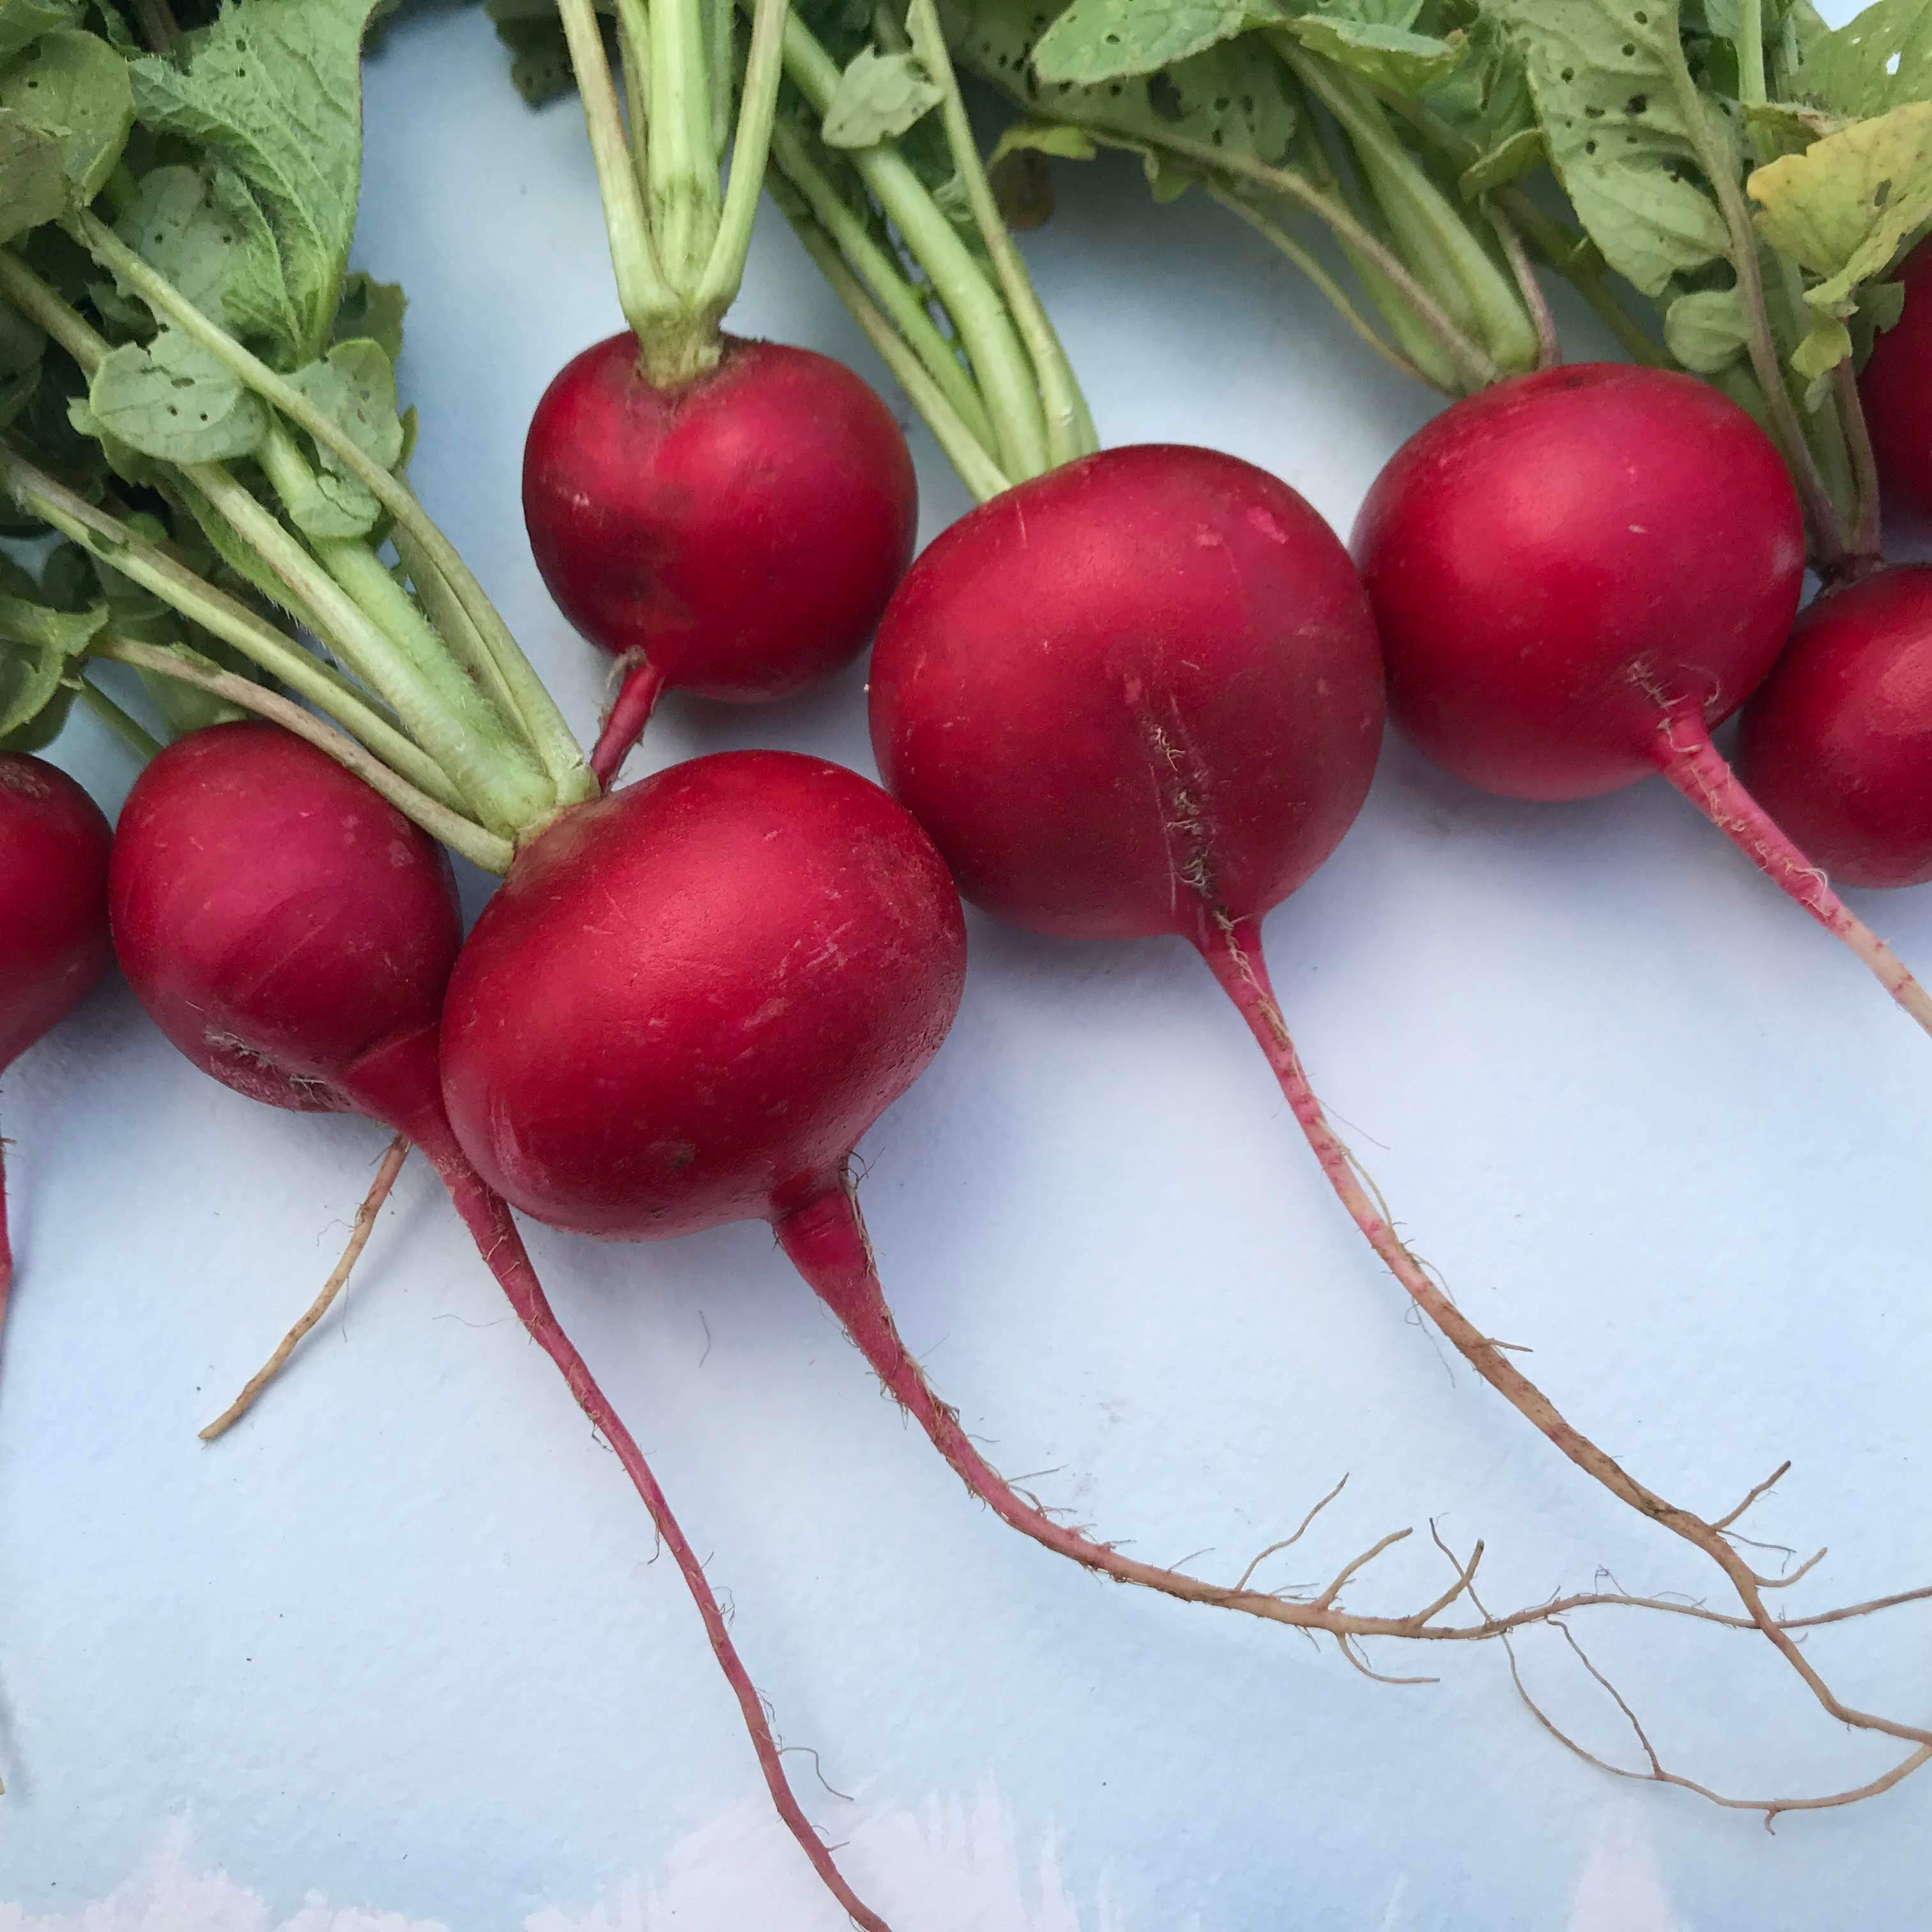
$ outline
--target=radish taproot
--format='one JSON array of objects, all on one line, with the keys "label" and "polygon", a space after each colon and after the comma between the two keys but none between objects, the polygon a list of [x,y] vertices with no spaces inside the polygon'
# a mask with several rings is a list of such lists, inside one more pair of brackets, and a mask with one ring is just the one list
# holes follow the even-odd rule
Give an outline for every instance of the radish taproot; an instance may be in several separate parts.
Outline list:
[{"label": "radish taproot", "polygon": [[[101,980],[112,960],[107,916],[107,874],[110,831],[104,816],[81,786],[61,769],[26,754],[0,751],[0,1074],[71,1012]],[[0,1320],[4,1320],[14,1268],[8,1224],[3,1158],[0,1158]]]},{"label": "radish taproot", "polygon": [[563,0],[560,10],[584,106],[627,332],[596,344],[566,364],[542,398],[526,436],[522,483],[526,524],[541,574],[567,619],[616,660],[620,682],[590,761],[599,782],[610,783],[667,687],[740,702],[782,698],[841,668],[863,649],[911,555],[918,521],[916,482],[903,433],[882,401],[853,373],[817,352],[729,337],[718,326],[740,287],[776,109],[786,4],[760,0],[747,59],[728,190],[719,196],[712,99],[730,100],[729,76],[710,74],[712,62],[730,60],[730,10],[722,42],[692,0],[620,10],[616,28],[631,93],[634,158],[592,0]]},{"label": "radish taproot", "polygon": [[[1262,917],[1307,879],[1341,838],[1365,797],[1382,726],[1383,681],[1369,602],[1338,538],[1286,484],[1238,459],[1198,449],[1150,447],[1106,451],[1009,491],[955,524],[916,560],[880,626],[869,682],[873,745],[884,781],[929,831],[969,899],[1015,924],[1050,935],[1101,939],[1172,934],[1196,946],[1258,1043],[1327,1179],[1364,1235],[1414,1302],[1477,1372],[1570,1462],[1623,1502],[1700,1550],[1725,1574],[1743,1607],[1737,1624],[1762,1634],[1838,1719],[1914,1741],[1932,1758],[1932,1734],[1846,1710],[1813,1674],[1765,1603],[1767,1587],[1724,1537],[1737,1512],[1714,1523],[1657,1495],[1577,1430],[1450,1298],[1409,1250],[1322,1109],[1270,985],[1259,939]],[[1089,1544],[1079,1558],[1113,1575],[1142,1580],[1119,1552]],[[974,1462],[916,1407],[934,1441],[976,1487]]]},{"label": "radish taproot", "polygon": [[1921,1026],[1932,1032],[1932,1000],[1886,944],[1845,908],[1816,868],[1730,770],[1710,737],[1768,674],[1789,633],[1802,589],[1805,538],[1798,500],[1775,448],[1742,409],[1688,376],[1620,364],[1577,364],[1519,379],[1453,406],[1412,436],[1378,475],[1360,508],[1352,540],[1383,643],[1394,722],[1428,757],[1465,782],[1504,796],[1541,800],[1587,799],[1661,773],[1790,898],[1847,946]]},{"label": "radish taproot", "polygon": [[556,1366],[586,1415],[616,1453],[683,1575],[753,1742],[773,1803],[824,1883],[860,1925],[886,1932],[885,1924],[854,1894],[792,1795],[768,1719],[730,1639],[714,1592],[635,1443],[555,1319],[507,1208],[466,1161],[443,1112],[437,1054],[442,1005],[463,936],[449,860],[433,840],[334,760],[274,724],[252,722],[215,725],[178,742],[148,764],[130,794],[114,840],[109,882],[114,946],[136,996],[172,1043],[211,1076],[249,1097],[295,1111],[359,1113],[405,1136],[428,1158],[524,1328]]},{"label": "radish taproot", "polygon": [[1778,824],[1836,881],[1855,887],[1904,887],[1932,881],[1932,566],[1896,566],[1826,591],[1802,613],[1785,652],[1743,711],[1736,760],[1741,779]]}]

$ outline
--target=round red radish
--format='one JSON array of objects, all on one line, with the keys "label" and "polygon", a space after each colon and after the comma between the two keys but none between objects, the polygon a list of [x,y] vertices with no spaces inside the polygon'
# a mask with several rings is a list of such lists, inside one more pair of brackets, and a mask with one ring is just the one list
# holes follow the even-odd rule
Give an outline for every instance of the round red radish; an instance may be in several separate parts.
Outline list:
[{"label": "round red radish", "polygon": [[[112,958],[107,914],[107,877],[110,831],[106,820],[85,790],[62,770],[28,755],[0,752],[0,1073],[71,1012],[100,980]],[[12,1272],[3,1175],[0,1172],[0,1312],[4,1310]]]},{"label": "round red radish", "polygon": [[753,702],[788,697],[840,668],[863,650],[912,554],[918,521],[916,479],[903,433],[878,394],[843,364],[808,350],[725,336],[718,367],[682,388],[658,388],[640,370],[635,338],[626,332],[590,347],[566,365],[540,400],[526,438],[522,482],[525,520],[539,572],[565,615],[584,636],[635,667],[612,722],[622,741],[598,748],[598,776],[608,778],[666,686],[712,699]]},{"label": "round red radish", "polygon": [[662,1238],[742,1218],[778,1218],[840,1184],[852,1146],[929,1062],[956,1016],[963,983],[965,935],[957,895],[932,844],[905,812],[866,779],[818,759],[782,752],[739,752],[694,760],[574,811],[527,848],[475,927],[449,986],[442,1042],[446,1098],[458,1138],[482,1175],[514,1204],[551,1225],[615,1238]]},{"label": "round red radish", "polygon": [[1712,726],[1736,710],[1771,667],[1796,612],[1804,564],[1804,534],[1796,494],[1774,447],[1747,414],[1708,386],[1684,375],[1621,364],[1583,364],[1515,379],[1450,406],[1412,436],[1377,478],[1361,508],[1352,540],[1384,647],[1391,715],[1402,732],[1443,768],[1486,791],[1532,800],[1576,799],[1611,791],[1658,772],[1666,716],[1691,712]]},{"label": "round red radish", "polygon": [[1895,326],[1878,334],[1858,382],[1859,393],[1886,494],[1924,518],[1932,518],[1932,243],[1921,243],[1908,258],[1898,278],[1906,290],[1904,310]]},{"label": "round red radish", "polygon": [[1372,775],[1383,724],[1382,676],[1370,611],[1345,550],[1313,509],[1285,484],[1237,458],[1196,448],[1146,446],[1113,449],[1076,462],[996,497],[944,532],[914,565],[882,624],[871,668],[870,715],[874,752],[885,783],[931,832],[968,898],[1017,925],[1069,937],[1122,938],[1174,932],[1198,940],[1216,916],[1256,917],[1294,892],[1327,857],[1360,811]]},{"label": "round red radish", "polygon": [[326,754],[275,725],[250,722],[224,724],[188,734],[149,762],[129,794],[114,841],[111,881],[113,940],[124,972],[144,1006],[174,1045],[207,1073],[249,1097],[295,1110],[362,1112],[416,1139],[434,1142],[439,1090],[434,1052],[443,990],[462,939],[460,915],[448,856],[435,842]]},{"label": "round red radish", "polygon": [[1823,594],[1801,616],[1785,653],[1744,710],[1737,761],[1741,777],[1772,817],[1839,884],[1862,887],[1900,887],[1932,881],[1932,566],[1892,568]]}]

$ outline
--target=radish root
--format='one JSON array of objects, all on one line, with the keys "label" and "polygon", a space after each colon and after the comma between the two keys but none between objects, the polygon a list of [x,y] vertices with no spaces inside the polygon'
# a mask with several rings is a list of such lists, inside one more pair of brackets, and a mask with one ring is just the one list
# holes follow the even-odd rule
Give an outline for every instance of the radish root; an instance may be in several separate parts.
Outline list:
[{"label": "radish root", "polygon": [[[1500,1344],[1481,1334],[1432,1278],[1369,1198],[1354,1156],[1334,1132],[1310,1086],[1272,990],[1253,926],[1217,912],[1200,943],[1204,959],[1248,1023],[1330,1184],[1358,1228],[1419,1309],[1472,1368],[1577,1467],[1623,1502],[1702,1552],[1726,1575],[1745,1613],[1737,1617],[1662,1600],[1598,1595],[1553,1600],[1532,1612],[1493,1618],[1482,1610],[1472,1580],[1480,1544],[1459,1573],[1447,1600],[1466,1594],[1483,1620],[1469,1629],[1504,1640],[1524,1622],[1562,1624],[1565,1612],[1588,1604],[1611,1602],[1685,1615],[1761,1633],[1828,1714],[1844,1724],[1911,1744],[1915,1750],[1883,1778],[1825,1799],[1729,1800],[1666,1773],[1658,1781],[1678,1783],[1736,1808],[1777,1811],[1845,1803],[1887,1790],[1932,1756],[1932,1732],[1844,1704],[1805,1657],[1790,1633],[1807,1624],[1835,1622],[1932,1595],[1918,1588],[1806,1619],[1778,1619],[1768,1608],[1764,1593],[1793,1583],[1822,1558],[1822,1550],[1786,1577],[1766,1576],[1752,1568],[1733,1546],[1737,1521],[1784,1474],[1786,1464],[1753,1489],[1736,1508],[1713,1522],[1666,1500],[1629,1474],[1612,1457],[1568,1422],[1546,1395],[1508,1361]],[[1532,1702],[1531,1707],[1549,1729],[1556,1730]]]},{"label": "radish root", "polygon": [[1932,1034],[1932,998],[1884,941],[1846,908],[1826,880],[1757,803],[1712,743],[1700,708],[1680,705],[1668,711],[1654,744],[1658,767],[1671,784],[1784,893],[1847,946],[1924,1030]]},{"label": "radish root", "polygon": [[350,1235],[340,1260],[310,1307],[289,1331],[260,1370],[250,1379],[228,1408],[199,1433],[199,1440],[212,1442],[225,1433],[247,1413],[268,1384],[277,1376],[296,1346],[320,1321],[347,1282],[365,1246],[408,1154],[407,1137],[398,1135],[386,1150],[368,1192],[355,1217]]},{"label": "radish root", "polygon": [[614,663],[610,679],[616,688],[602,718],[598,736],[589,758],[590,766],[601,790],[608,790],[650,720],[664,685],[664,676],[639,649],[626,652]]},{"label": "radish root", "polygon": [[641,1452],[554,1314],[506,1204],[486,1187],[452,1141],[446,1147],[424,1146],[482,1256],[530,1336],[556,1365],[591,1426],[611,1448],[646,1506],[662,1546],[670,1550],[700,1616],[711,1649],[736,1700],[774,1806],[824,1886],[863,1932],[892,1932],[886,1922],[858,1898],[805,1814],[786,1777],[770,1717],[734,1645],[719,1600]]}]

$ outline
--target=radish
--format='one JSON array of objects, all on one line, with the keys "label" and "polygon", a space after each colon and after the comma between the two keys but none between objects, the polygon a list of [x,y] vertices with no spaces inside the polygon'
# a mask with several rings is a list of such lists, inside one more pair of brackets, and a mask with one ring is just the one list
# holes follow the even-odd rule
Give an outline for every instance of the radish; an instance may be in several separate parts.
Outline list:
[{"label": "radish", "polygon": [[1595,796],[1660,772],[1792,898],[1849,946],[1920,1025],[1932,1031],[1932,1000],[1884,944],[1844,906],[1816,868],[1732,774],[1709,736],[1766,676],[1787,635],[1802,590],[1805,542],[1798,502],[1777,450],[1743,410],[1688,376],[1623,365],[1580,364],[1519,379],[1455,405],[1417,431],[1378,475],[1359,513],[1352,541],[1384,644],[1392,717],[1419,748],[1458,778],[1504,796],[1558,801]]},{"label": "radish", "polygon": [[1906,291],[1903,310],[1894,327],[1877,334],[1857,386],[1883,487],[1894,501],[1923,518],[1932,518],[1932,243],[1922,242],[1910,254],[1897,278]]},{"label": "radish", "polygon": [[851,1892],[790,1790],[768,1720],[730,1640],[710,1583],[634,1442],[554,1318],[507,1209],[466,1160],[442,1112],[438,1062],[440,1011],[462,937],[450,863],[435,842],[330,758],[276,726],[252,722],[210,727],[177,742],[150,763],[130,794],[113,844],[110,886],[114,946],[138,998],[172,1042],[207,1073],[248,1096],[296,1111],[359,1112],[406,1137],[432,1163],[524,1328],[561,1371],[586,1415],[615,1450],[686,1580],[750,1733],[774,1803],[824,1882],[860,1924],[884,1932],[884,1923]]},{"label": "radish", "polygon": [[875,392],[831,358],[776,344],[722,337],[717,365],[681,386],[652,382],[639,363],[636,339],[624,333],[593,346],[569,362],[546,390],[531,422],[524,456],[523,504],[532,550],[547,587],[570,622],[625,667],[616,697],[592,758],[592,770],[608,784],[666,687],[740,703],[784,698],[842,668],[864,648],[912,554],[917,524],[917,484],[904,434]]},{"label": "radish", "polygon": [[[1340,841],[1366,796],[1383,723],[1383,679],[1370,605],[1342,546],[1311,508],[1280,481],[1235,458],[1196,448],[1122,448],[1089,458],[994,498],[944,533],[915,563],[883,622],[870,672],[872,742],[884,782],[927,827],[968,898],[1013,924],[1060,938],[1104,939],[1173,934],[1196,946],[1257,1040],[1326,1177],[1358,1228],[1414,1301],[1474,1370],[1575,1465],[1627,1504],[1704,1552],[1732,1583],[1746,1616],[1839,1719],[1906,1737],[1908,1730],[1846,1710],[1811,1674],[1724,1528],[1658,1496],[1578,1430],[1453,1302],[1394,1231],[1388,1211],[1324,1115],[1270,987],[1258,936],[1261,918],[1307,879]],[[954,1466],[1002,1515],[1048,1540],[1007,1504],[944,1410],[919,1406],[920,1374],[884,1323],[855,1334]],[[1145,1582],[1129,1558],[1054,1527],[1066,1552],[1110,1575]],[[1441,464],[1432,480],[1454,501],[1454,466]]]},{"label": "radish", "polygon": [[1802,614],[1785,653],[1744,708],[1738,749],[1739,776],[1767,812],[1835,880],[1855,887],[1898,887],[1932,881],[1932,566],[1892,568],[1826,592]]},{"label": "radish", "polygon": [[723,334],[718,324],[740,287],[776,107],[786,0],[760,0],[752,40],[728,194],[718,196],[712,93],[729,93],[731,14],[724,9],[722,44],[694,0],[620,8],[617,23],[638,139],[633,157],[592,0],[564,0],[560,9],[596,161],[626,332],[598,343],[566,364],[540,401],[526,437],[522,489],[526,525],[539,571],[566,618],[618,660],[622,680],[590,764],[608,784],[668,687],[738,702],[782,698],[841,668],[863,649],[911,555],[918,520],[916,480],[903,434],[883,403],[858,377],[826,356]]},{"label": "radish", "polygon": [[[61,770],[26,754],[0,751],[0,1074],[69,1015],[100,980],[112,959],[107,916],[108,824],[81,786]],[[13,1274],[4,1192],[4,1159],[0,1159],[0,1321],[4,1319]]]}]

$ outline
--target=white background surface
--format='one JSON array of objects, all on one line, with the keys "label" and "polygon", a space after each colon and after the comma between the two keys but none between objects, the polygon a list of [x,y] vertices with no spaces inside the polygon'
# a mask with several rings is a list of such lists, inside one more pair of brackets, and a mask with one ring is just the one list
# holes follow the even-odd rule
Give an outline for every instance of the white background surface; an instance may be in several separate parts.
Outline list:
[{"label": "white background surface", "polygon": [[[376,1129],[255,1107],[178,1060],[116,985],[14,1071],[4,1096],[21,1276],[5,1342],[0,1474],[0,1928],[371,1932],[377,1927],[815,1932],[838,1921],[776,1823],[689,1606],[616,1466],[512,1322],[425,1175],[409,1170],[348,1296],[244,1428],[213,1448],[194,1438],[314,1292],[380,1150]],[[759,1226],[646,1249],[531,1235],[553,1295],[736,1604],[736,1634],[788,1741],[817,1746],[841,1803],[788,1760],[860,1888],[902,1932],[1305,1932],[1924,1926],[1932,1775],[1855,1810],[1759,1823],[1586,1768],[1537,1732],[1492,1653],[1379,1654],[1382,1669],[1441,1672],[1432,1688],[1376,1685],[1287,1631],[1100,1586],[986,1516],[888,1406]],[[1754,1520],[1760,1536],[1832,1553],[1801,1593],[1810,1606],[1932,1579],[1928,1042],[1660,782],[1570,808],[1498,802],[1432,775],[1393,741],[1360,824],[1266,937],[1304,1055],[1420,1250],[1576,1419],[1656,1486],[1714,1514],[1787,1455],[1797,1466]],[[1435,1515],[1459,1544],[1484,1535],[1492,1606],[1611,1573],[1631,1590],[1706,1589],[1698,1559],[1594,1492],[1425,1334],[1330,1199],[1239,1022],[1179,942],[1089,947],[1018,937],[976,917],[965,1008],[938,1064],[868,1138],[866,1207],[903,1329],[1002,1466],[1144,1553],[1232,1576],[1347,1470],[1350,1488],[1273,1580],[1316,1582],[1386,1529]],[[577,111],[524,112],[478,16],[412,20],[373,67],[362,262],[412,295],[404,383],[425,423],[415,478],[580,727],[592,726],[604,665],[556,616],[529,561],[517,500],[521,432],[547,377],[617,319]],[[1204,440],[1277,470],[1344,529],[1375,470],[1430,406],[1383,374],[1285,266],[1197,197],[1156,210],[1125,164],[1058,170],[1059,216],[1026,246],[1109,440]],[[1679,1767],[1753,1795],[1828,1789],[1877,1769],[1884,1753],[1830,1724],[1760,1646],[1612,1612],[1580,1628]],[[857,671],[811,701],[754,712],[669,703],[633,770],[730,745],[787,744],[870,769]],[[1932,1611],[1912,1610],[1813,1640],[1847,1696],[1918,1722],[1932,1712]],[[761,227],[736,325],[874,364],[782,226]],[[1547,1642],[1524,1648],[1539,1686],[1606,1751],[1633,1760],[1618,1720]],[[1424,1536],[1351,1592],[1359,1607],[1407,1608],[1443,1580]],[[1932,962],[1932,893],[1861,905],[1922,969]],[[59,749],[111,808],[131,774],[83,718]],[[965,508],[962,491],[918,433],[928,536]]]}]

